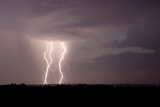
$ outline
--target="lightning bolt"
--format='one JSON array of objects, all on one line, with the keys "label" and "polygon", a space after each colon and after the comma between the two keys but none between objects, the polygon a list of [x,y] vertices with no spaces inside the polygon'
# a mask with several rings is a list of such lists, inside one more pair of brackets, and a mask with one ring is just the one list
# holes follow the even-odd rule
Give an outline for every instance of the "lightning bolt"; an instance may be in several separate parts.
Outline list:
[{"label": "lightning bolt", "polygon": [[[44,54],[44,58],[47,64],[47,66],[45,74],[45,79],[43,84],[47,84],[47,80],[50,67],[53,61],[51,56],[53,49],[52,44],[54,43],[50,42],[52,43],[47,43],[47,48]],[[49,51],[49,55],[50,63],[49,60],[47,58],[47,54]]]},{"label": "lightning bolt", "polygon": [[[47,81],[49,70],[51,70],[51,65],[53,62],[52,56],[50,55],[52,55],[53,47],[52,48],[53,43],[52,42],[48,42],[47,44],[47,48],[45,52],[44,53],[44,59],[46,62],[47,66],[45,72],[45,78],[43,84],[48,84]],[[60,76],[59,84],[61,84],[64,77],[62,70],[62,63],[64,59],[65,54],[67,51],[66,46],[65,48],[65,43],[63,42],[61,42],[61,46],[63,50],[62,55],[61,53],[61,57],[59,61],[58,66],[61,77]]]},{"label": "lightning bolt", "polygon": [[61,44],[61,46],[64,50],[60,59],[59,64],[59,71],[61,75],[61,77],[59,83],[60,84],[61,84],[64,76],[63,77],[62,66],[62,61],[64,60],[64,56],[67,50],[63,41]]}]

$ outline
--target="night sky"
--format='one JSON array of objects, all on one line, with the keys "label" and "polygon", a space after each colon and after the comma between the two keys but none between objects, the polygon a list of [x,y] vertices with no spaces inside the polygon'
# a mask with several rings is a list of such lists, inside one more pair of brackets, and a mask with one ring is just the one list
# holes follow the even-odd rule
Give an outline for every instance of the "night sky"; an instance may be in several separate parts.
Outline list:
[{"label": "night sky", "polygon": [[[134,84],[155,84],[160,83],[160,0],[0,0],[0,84],[20,83],[33,84],[42,84],[44,79],[44,75],[46,63],[43,58],[43,53],[46,48],[46,42],[49,41],[51,42],[64,41],[68,50],[65,57],[65,63],[63,67],[64,77],[63,83],[77,83],[100,84],[111,84],[115,83]],[[50,74],[50,83],[54,83],[54,78],[52,81],[53,74]]]}]

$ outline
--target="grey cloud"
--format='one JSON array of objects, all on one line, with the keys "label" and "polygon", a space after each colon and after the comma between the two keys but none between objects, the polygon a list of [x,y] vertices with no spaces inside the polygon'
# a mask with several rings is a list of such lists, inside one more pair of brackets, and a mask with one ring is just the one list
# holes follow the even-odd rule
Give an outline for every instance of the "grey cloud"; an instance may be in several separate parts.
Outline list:
[{"label": "grey cloud", "polygon": [[[68,1],[60,0],[23,0],[9,1],[1,0],[1,8],[2,12],[1,16],[4,16],[1,23],[4,23],[1,27],[5,26],[8,28],[16,30],[23,33],[20,35],[29,35],[34,37],[47,39],[68,41],[69,40],[93,39],[102,41],[105,39],[112,40],[113,34],[106,30],[112,29],[112,31],[117,32],[116,37],[114,37],[118,39],[122,36],[117,34],[125,31],[117,31],[116,29],[122,29],[126,30],[141,17],[148,11],[152,10],[156,5],[157,1],[151,3],[143,0],[139,2],[128,1],[124,0],[120,2],[121,1],[101,0],[66,0]],[[112,26],[116,26],[115,30]]]},{"label": "grey cloud", "polygon": [[[94,63],[94,61],[97,61],[93,59],[95,59],[102,56],[106,56],[115,55],[129,53],[127,52],[134,53],[149,54],[153,55],[156,51],[152,50],[148,50],[138,47],[131,47],[115,48],[105,48],[96,47],[92,48],[86,48],[80,49],[78,48],[70,51],[74,52],[74,54],[72,56],[72,60],[73,60],[77,62],[85,62]],[[79,57],[76,56],[78,55]]]},{"label": "grey cloud", "polygon": [[100,43],[104,43],[113,40],[122,40],[126,38],[129,34],[127,35],[128,31],[130,34],[130,30],[135,24],[140,22],[145,17],[149,17],[151,16],[153,12],[157,11],[158,12],[159,1],[150,2],[150,1],[143,0],[138,2],[134,1],[128,1],[124,0],[120,2],[118,1],[91,0],[87,0],[77,1],[70,0],[66,2],[62,0],[63,1],[48,1],[49,6],[45,5],[45,8],[49,7],[53,7],[53,11],[50,11],[48,14],[41,17],[37,17],[33,18],[33,21],[31,18],[31,24],[28,26],[34,26],[34,28],[29,29],[30,34],[33,35],[42,35],[58,40],[58,39],[63,40],[67,39],[68,40],[73,39],[77,40],[81,39],[96,40]]},{"label": "grey cloud", "polygon": [[[122,47],[127,46],[132,47],[136,47],[138,46],[146,49],[150,49],[154,50],[159,51],[160,41],[159,43],[160,37],[160,31],[159,33],[160,24],[159,17],[160,19],[159,10],[160,9],[159,7],[155,5],[155,7],[151,9],[142,16],[144,17],[140,17],[138,22],[133,24],[135,25],[128,30],[127,35],[126,39],[125,39],[121,41],[114,40],[110,41],[105,44],[105,47]],[[156,4],[159,5],[159,3]]]},{"label": "grey cloud", "polygon": [[159,55],[158,53],[150,54],[135,53],[127,52],[128,53],[124,53],[116,55],[112,55],[106,56],[105,55],[92,59],[94,60],[93,63],[83,63],[73,64],[74,65],[73,69],[79,67],[75,65],[78,65],[79,64],[81,71],[86,71],[84,70],[90,71],[99,70],[99,72],[116,72],[118,73],[133,72],[148,71],[158,73],[160,68],[159,67]]},{"label": "grey cloud", "polygon": [[[85,62],[81,63],[77,62],[71,62],[68,64],[73,65],[70,71],[77,71],[79,75],[83,75],[76,80],[78,81],[82,81],[88,77],[89,79],[84,81],[95,81],[91,79],[93,78],[97,78],[95,79],[97,82],[104,83],[158,83],[160,82],[159,75],[160,74],[159,69],[160,69],[159,64],[160,62],[158,53],[150,54],[134,53],[129,52],[125,53],[121,53],[123,54],[104,56],[99,57],[92,59],[94,60],[93,63],[89,63]],[[99,71],[97,73],[91,74],[95,71]],[[78,74],[73,72],[70,75]],[[78,79],[81,78],[82,80]],[[90,72],[90,74],[87,73]],[[87,72],[86,74],[84,73]]]}]

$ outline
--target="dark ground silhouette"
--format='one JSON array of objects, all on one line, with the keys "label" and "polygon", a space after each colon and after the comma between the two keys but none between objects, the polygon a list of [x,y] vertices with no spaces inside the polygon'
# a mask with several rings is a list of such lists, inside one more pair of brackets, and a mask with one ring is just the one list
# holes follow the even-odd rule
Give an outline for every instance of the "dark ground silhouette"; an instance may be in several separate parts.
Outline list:
[{"label": "dark ground silhouette", "polygon": [[[130,100],[129,98],[135,99],[132,101],[139,99],[140,102],[142,98],[143,99],[151,99],[156,98],[160,96],[160,85],[158,84],[151,85],[147,84],[148,85],[140,84],[113,84],[103,85],[83,84],[66,84],[58,85],[54,84],[46,85],[34,85],[18,84],[20,85],[14,84],[10,84],[8,85],[1,85],[0,88],[0,92],[1,98],[7,97],[6,98],[14,99],[18,97],[20,99],[24,98],[28,100],[33,99],[39,99],[43,101],[44,100],[49,100],[47,99],[54,101],[55,99],[59,101],[60,100],[69,100],[84,101],[88,102],[88,99],[98,101],[99,99],[99,101],[108,99],[112,101],[115,101],[115,99],[120,100],[124,100],[121,98],[124,98]],[[79,99],[81,100],[76,100]]]},{"label": "dark ground silhouette", "polygon": [[152,90],[156,91],[157,89],[159,92],[160,88],[160,84],[107,84],[109,85],[101,84],[62,84],[60,85],[56,84],[40,85],[27,85],[23,83],[24,84],[14,84],[4,85],[0,85],[0,89],[2,90],[5,89],[3,90],[16,91],[20,91],[24,90],[29,91],[42,91],[51,92],[49,91],[54,92],[54,91],[65,92],[70,92],[79,91],[94,92],[98,92],[102,93],[100,92],[117,91],[143,91]]}]

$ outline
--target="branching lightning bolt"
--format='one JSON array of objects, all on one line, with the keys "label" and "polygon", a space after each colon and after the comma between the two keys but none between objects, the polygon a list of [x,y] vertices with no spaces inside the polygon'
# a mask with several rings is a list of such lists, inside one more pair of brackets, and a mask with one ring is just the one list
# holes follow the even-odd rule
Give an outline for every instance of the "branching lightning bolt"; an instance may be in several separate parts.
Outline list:
[{"label": "branching lightning bolt", "polygon": [[[44,54],[44,58],[47,64],[46,72],[45,73],[45,77],[44,84],[47,84],[47,79],[49,70],[51,65],[53,61],[52,60],[51,54],[52,54],[53,49],[52,44],[54,43],[50,42],[52,43],[47,43],[47,49]],[[49,52],[50,64],[47,58],[47,54],[49,50]]]},{"label": "branching lightning bolt", "polygon": [[[44,53],[44,59],[46,62],[47,66],[45,72],[45,77],[43,85],[44,84],[48,84],[47,81],[49,70],[51,70],[51,65],[53,62],[52,56],[53,46],[52,48],[53,43],[52,42],[48,42],[47,44],[47,48],[45,52]],[[63,42],[62,41],[61,46],[63,50],[62,55],[61,53],[61,57],[58,64],[59,70],[61,76],[59,82],[59,84],[61,84],[64,77],[62,70],[62,63],[64,59],[65,54],[67,51],[66,46],[65,48],[65,43]]]},{"label": "branching lightning bolt", "polygon": [[64,50],[62,54],[61,58],[59,62],[59,71],[61,75],[61,77],[59,83],[60,84],[61,84],[64,76],[63,77],[62,66],[62,61],[64,60],[64,56],[67,50],[65,46],[64,42],[62,42],[61,45]]}]

